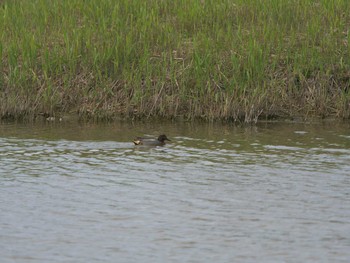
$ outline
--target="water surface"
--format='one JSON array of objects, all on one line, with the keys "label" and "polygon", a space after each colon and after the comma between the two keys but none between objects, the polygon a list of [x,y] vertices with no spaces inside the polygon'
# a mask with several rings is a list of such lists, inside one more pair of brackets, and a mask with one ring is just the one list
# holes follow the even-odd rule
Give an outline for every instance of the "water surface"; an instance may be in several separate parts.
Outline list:
[{"label": "water surface", "polygon": [[[242,127],[232,125],[189,123],[135,123],[85,124],[63,123],[24,124],[6,123],[0,124],[0,246],[1,262],[350,262],[350,123],[261,123],[256,126]],[[156,136],[163,132],[173,141],[163,147],[134,147],[131,141],[136,136],[143,135]]]}]

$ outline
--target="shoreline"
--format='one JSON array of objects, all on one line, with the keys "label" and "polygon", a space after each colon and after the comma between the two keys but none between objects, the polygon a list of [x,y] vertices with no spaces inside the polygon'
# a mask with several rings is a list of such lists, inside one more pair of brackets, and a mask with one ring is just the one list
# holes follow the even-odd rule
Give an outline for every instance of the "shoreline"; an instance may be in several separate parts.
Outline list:
[{"label": "shoreline", "polygon": [[0,123],[51,123],[56,124],[63,123],[61,124],[70,123],[100,123],[104,124],[121,122],[122,123],[208,123],[219,124],[217,123],[239,125],[254,125],[274,123],[297,124],[309,124],[332,123],[350,123],[350,119],[331,116],[325,117],[306,116],[283,117],[275,116],[271,118],[260,118],[253,122],[245,122],[241,120],[234,121],[225,119],[213,119],[209,120],[204,118],[197,118],[187,119],[182,116],[180,116],[173,118],[164,118],[155,116],[144,118],[125,117],[117,116],[113,118],[90,118],[82,117],[75,113],[68,114],[58,114],[45,116],[41,114],[34,116],[28,116],[20,118],[1,118]]}]

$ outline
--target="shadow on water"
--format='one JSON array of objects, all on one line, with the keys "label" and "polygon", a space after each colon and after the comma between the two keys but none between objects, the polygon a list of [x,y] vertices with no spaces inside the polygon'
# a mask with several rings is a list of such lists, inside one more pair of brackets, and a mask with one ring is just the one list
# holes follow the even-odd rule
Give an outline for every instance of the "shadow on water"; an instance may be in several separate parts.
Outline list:
[{"label": "shadow on water", "polygon": [[[123,262],[181,262],[185,261],[202,262],[234,262],[238,261],[249,262],[294,261],[347,262],[350,257],[348,250],[350,227],[349,173],[350,169],[350,123],[260,123],[255,126],[239,126],[215,123],[125,122],[106,124],[63,123],[22,124],[0,124],[0,204],[2,215],[0,219],[1,234],[0,246],[3,262],[24,261],[40,262],[47,261],[101,262],[111,258],[119,258]],[[137,136],[157,136],[164,133],[173,141],[162,147],[136,147],[131,141]]]}]

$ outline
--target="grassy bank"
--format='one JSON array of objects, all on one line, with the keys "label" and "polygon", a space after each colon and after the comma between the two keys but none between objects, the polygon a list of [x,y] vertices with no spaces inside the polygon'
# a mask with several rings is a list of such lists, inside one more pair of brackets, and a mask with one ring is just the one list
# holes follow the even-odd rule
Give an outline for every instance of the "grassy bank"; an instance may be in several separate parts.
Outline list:
[{"label": "grassy bank", "polygon": [[0,118],[32,118],[40,114],[57,115],[76,112],[82,117],[94,118],[135,117],[147,116],[242,120],[249,122],[262,118],[275,116],[286,117],[301,116],[350,118],[350,0],[249,0],[185,0],[174,1],[152,0],[102,0],[1,0],[0,5],[0,55],[1,59],[0,94]]}]

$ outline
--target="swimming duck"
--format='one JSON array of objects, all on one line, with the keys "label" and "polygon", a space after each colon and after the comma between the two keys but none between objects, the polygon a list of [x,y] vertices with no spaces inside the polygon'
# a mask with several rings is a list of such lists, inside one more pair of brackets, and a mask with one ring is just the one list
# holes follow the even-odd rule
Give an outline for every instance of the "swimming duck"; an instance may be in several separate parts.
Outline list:
[{"label": "swimming duck", "polygon": [[141,145],[154,146],[158,146],[165,145],[165,141],[170,141],[172,140],[168,139],[166,135],[162,134],[163,135],[158,135],[160,136],[156,139],[150,138],[146,138],[138,137],[133,141],[135,145]]}]

